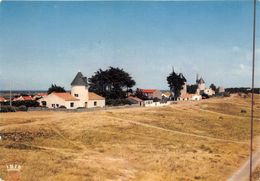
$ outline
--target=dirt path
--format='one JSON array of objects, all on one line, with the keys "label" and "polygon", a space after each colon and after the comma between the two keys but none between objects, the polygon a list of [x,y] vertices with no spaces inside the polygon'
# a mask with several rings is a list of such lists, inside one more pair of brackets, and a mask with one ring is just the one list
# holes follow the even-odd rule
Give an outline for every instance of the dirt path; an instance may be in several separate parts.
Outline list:
[{"label": "dirt path", "polygon": [[179,134],[187,136],[196,137],[205,139],[209,140],[225,142],[231,143],[244,144],[248,144],[248,142],[244,141],[239,141],[224,139],[218,138],[207,136],[199,135],[191,133],[189,133],[178,131],[173,130],[164,128],[161,127],[148,124],[139,122],[137,121],[128,120],[124,118],[119,118],[111,116],[105,116],[111,119],[115,119],[121,121],[126,121],[130,123],[146,127],[151,128],[168,132],[176,134]]},{"label": "dirt path", "polygon": [[[247,181],[249,180],[250,172],[250,158],[249,158],[239,170],[232,175],[228,180],[229,181]],[[255,138],[257,144],[256,145],[256,149],[253,155],[252,169],[255,170],[256,168],[260,163],[260,138],[259,136]]]},{"label": "dirt path", "polygon": [[[195,107],[191,108],[192,109],[197,111],[201,111],[214,114],[225,116],[227,116],[235,118],[246,119],[244,118],[249,119],[250,119],[252,118],[247,116],[243,116],[228,114],[215,111],[207,110],[199,108],[193,108]],[[260,118],[255,117],[254,120],[256,120],[260,121]],[[180,110],[179,108],[178,110]]]}]

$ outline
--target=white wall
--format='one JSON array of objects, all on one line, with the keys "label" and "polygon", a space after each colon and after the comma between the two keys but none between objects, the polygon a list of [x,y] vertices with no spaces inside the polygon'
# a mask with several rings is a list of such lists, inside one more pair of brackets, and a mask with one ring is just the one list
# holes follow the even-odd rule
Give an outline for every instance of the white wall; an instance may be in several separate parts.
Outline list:
[{"label": "white wall", "polygon": [[144,101],[144,106],[147,107],[156,107],[165,106],[169,105],[173,103],[173,101],[167,101],[167,103],[154,102],[149,100],[148,101]]},{"label": "white wall", "polygon": [[204,93],[210,96],[214,95],[215,93],[215,91],[210,88],[208,88],[204,90]]},{"label": "white wall", "polygon": [[[42,101],[46,101],[46,107],[51,108],[57,108],[61,106],[65,106],[68,109],[75,109],[79,107],[79,101],[66,101],[59,97],[54,94],[51,94],[47,96],[38,100],[37,102],[39,102],[41,107],[42,105],[43,107]],[[74,107],[70,107],[70,103],[72,102],[74,103]],[[55,107],[51,106],[54,104],[55,104]]]},{"label": "white wall", "polygon": [[201,90],[205,90],[206,88],[206,87],[205,83],[201,84],[198,84],[198,88]]},{"label": "white wall", "polygon": [[192,100],[197,101],[201,100],[202,98],[202,96],[200,95],[194,95],[193,97],[192,95]]},{"label": "white wall", "polygon": [[[79,107],[85,107],[85,102],[88,102],[88,87],[84,86],[72,86],[71,89],[71,95],[78,99],[80,99],[79,103]],[[78,97],[75,96],[75,94],[78,94]]]},{"label": "white wall", "polygon": [[[68,109],[75,109],[81,107],[80,102],[81,101],[66,101],[65,103],[65,107]],[[74,103],[74,106],[72,107],[71,108],[71,103]]]},{"label": "white wall", "polygon": [[[88,103],[88,108],[99,107],[105,107],[105,100],[89,100]],[[97,103],[95,107],[94,102],[96,102]]]}]

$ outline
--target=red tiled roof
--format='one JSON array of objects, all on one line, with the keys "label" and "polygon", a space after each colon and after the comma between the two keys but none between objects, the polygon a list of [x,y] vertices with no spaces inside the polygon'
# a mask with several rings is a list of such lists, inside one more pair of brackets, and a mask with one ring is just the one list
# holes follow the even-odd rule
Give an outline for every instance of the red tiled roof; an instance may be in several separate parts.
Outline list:
[{"label": "red tiled roof", "polygon": [[34,99],[30,96],[22,96],[23,100],[27,101],[28,100],[32,100]]},{"label": "red tiled roof", "polygon": [[5,102],[7,100],[5,98],[1,97],[0,98],[0,102]]},{"label": "red tiled roof", "polygon": [[30,96],[20,96],[15,98],[14,97],[13,101],[29,101],[34,99]]},{"label": "red tiled roof", "polygon": [[77,99],[74,97],[69,93],[57,93],[53,92],[52,94],[53,94],[61,98],[66,101],[79,101],[79,99]]},{"label": "red tiled roof", "polygon": [[92,92],[89,92],[89,100],[105,100],[105,98],[96,94]]},{"label": "red tiled roof", "polygon": [[141,89],[140,88],[141,92],[146,93],[153,93],[157,90],[155,89]]}]

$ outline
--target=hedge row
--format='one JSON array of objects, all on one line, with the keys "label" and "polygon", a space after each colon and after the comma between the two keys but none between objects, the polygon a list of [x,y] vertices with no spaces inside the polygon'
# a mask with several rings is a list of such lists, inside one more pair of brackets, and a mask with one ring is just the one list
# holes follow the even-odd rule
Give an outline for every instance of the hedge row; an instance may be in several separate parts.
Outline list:
[{"label": "hedge row", "polygon": [[106,105],[111,106],[118,106],[127,105],[131,105],[132,104],[131,101],[130,101],[126,99],[107,99],[106,101]]},{"label": "hedge row", "polygon": [[0,112],[13,112],[22,111],[26,111],[29,109],[25,106],[23,105],[18,107],[10,106],[1,106],[0,108]]},{"label": "hedge row", "polygon": [[[39,107],[39,103],[37,101],[33,100],[28,100],[30,101],[14,101],[12,102],[12,106],[17,107],[23,106],[30,107]],[[10,102],[5,102],[4,105],[8,106],[9,104],[10,106]]]}]

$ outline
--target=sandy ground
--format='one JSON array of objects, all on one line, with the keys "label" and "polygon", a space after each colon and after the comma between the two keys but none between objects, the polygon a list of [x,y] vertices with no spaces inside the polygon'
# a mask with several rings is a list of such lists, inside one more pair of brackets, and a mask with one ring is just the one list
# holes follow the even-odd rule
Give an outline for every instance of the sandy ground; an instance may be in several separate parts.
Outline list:
[{"label": "sandy ground", "polygon": [[[80,113],[46,112],[9,113],[0,115],[0,132],[2,139],[0,143],[0,178],[6,179],[9,174],[6,169],[7,164],[17,163],[22,166],[20,173],[21,180],[121,180],[218,180],[225,180],[242,166],[248,157],[250,118],[250,99],[236,96],[231,98],[219,98],[198,102],[188,102],[160,108],[138,108]],[[256,106],[256,119],[260,119],[260,110],[259,97],[257,97]],[[259,121],[255,121],[255,135],[259,134]]]}]

